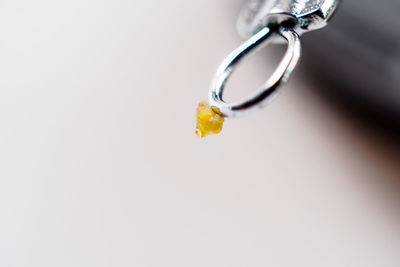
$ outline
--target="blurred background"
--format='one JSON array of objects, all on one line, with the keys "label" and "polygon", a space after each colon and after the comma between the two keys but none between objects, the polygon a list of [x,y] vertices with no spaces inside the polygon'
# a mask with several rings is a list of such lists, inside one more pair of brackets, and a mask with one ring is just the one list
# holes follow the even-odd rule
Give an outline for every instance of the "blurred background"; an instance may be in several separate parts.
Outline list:
[{"label": "blurred background", "polygon": [[[212,76],[221,60],[242,41],[236,33],[236,19],[243,2],[238,0],[167,1],[89,0],[51,1],[14,0],[0,3],[0,266],[174,266],[288,266],[335,266],[392,267],[400,265],[400,158],[397,127],[396,69],[396,48],[398,32],[379,19],[392,17],[385,12],[370,20],[365,5],[359,12],[356,1],[346,1],[328,28],[304,36],[304,58],[281,95],[268,108],[241,119],[227,121],[221,134],[202,140],[194,135],[195,111],[198,102],[206,98]],[[232,98],[245,94],[266,78],[279,59],[282,47],[265,50],[244,65],[233,78],[231,86]],[[399,10],[396,1],[383,1],[384,10]],[[383,88],[370,87],[364,93],[363,86],[374,84]]]}]

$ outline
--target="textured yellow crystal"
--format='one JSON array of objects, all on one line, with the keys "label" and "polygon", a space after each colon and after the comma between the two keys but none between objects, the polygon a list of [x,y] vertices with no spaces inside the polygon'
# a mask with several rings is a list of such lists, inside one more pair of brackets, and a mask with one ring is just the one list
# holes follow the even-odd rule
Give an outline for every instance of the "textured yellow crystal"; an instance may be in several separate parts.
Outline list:
[{"label": "textured yellow crystal", "polygon": [[199,105],[197,109],[197,124],[195,134],[202,138],[203,138],[211,134],[217,134],[221,132],[223,127],[224,119],[224,117],[220,115],[213,111],[213,110],[206,102],[202,101]]}]

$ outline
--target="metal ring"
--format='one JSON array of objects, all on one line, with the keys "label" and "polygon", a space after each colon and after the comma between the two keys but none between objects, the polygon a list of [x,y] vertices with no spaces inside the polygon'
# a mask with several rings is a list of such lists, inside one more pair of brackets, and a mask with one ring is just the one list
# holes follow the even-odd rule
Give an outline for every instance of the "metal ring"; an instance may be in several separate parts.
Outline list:
[{"label": "metal ring", "polygon": [[[265,27],[231,53],[222,63],[218,69],[212,83],[209,94],[209,103],[216,112],[226,117],[237,117],[250,111],[262,108],[271,101],[278,91],[279,87],[287,80],[294,69],[301,55],[301,44],[299,35],[294,31],[290,29],[281,29],[274,31],[267,27]],[[239,102],[231,103],[224,102],[223,95],[225,85],[235,68],[244,57],[254,53],[269,44],[273,35],[278,35],[287,41],[288,45],[286,52],[277,68],[271,76],[263,86],[253,93]]]}]

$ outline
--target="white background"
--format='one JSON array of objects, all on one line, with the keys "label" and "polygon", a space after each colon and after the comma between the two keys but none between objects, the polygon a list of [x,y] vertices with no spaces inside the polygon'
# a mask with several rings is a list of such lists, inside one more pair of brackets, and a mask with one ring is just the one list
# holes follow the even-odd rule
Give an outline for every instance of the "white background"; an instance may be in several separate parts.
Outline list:
[{"label": "white background", "polygon": [[[0,5],[0,266],[83,266],[192,267],[253,266],[329,266],[396,267],[400,265],[400,219],[399,154],[361,124],[348,118],[309,90],[314,85],[299,73],[294,75],[283,94],[265,110],[239,120],[228,120],[222,134],[201,141],[194,134],[194,112],[198,101],[206,97],[210,80],[220,60],[241,41],[235,32],[235,20],[242,2],[225,0],[172,1],[84,0],[57,1],[1,0]],[[243,75],[236,76],[235,85],[246,88],[249,80],[263,80],[270,65],[265,55],[257,58]]]}]

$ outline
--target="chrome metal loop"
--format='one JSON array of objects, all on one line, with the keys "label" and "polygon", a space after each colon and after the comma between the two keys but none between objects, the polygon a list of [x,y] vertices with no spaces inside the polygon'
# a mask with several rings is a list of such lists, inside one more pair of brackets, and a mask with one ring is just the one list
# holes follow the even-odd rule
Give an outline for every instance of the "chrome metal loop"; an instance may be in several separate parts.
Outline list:
[{"label": "chrome metal loop", "polygon": [[[209,94],[209,103],[215,111],[227,117],[237,117],[254,110],[260,109],[270,102],[275,95],[282,84],[287,81],[290,75],[294,69],[301,55],[301,44],[299,35],[294,30],[282,28],[276,31],[272,31],[269,27],[265,27],[231,53],[222,63],[218,69],[212,83]],[[256,52],[270,43],[270,42],[275,35],[287,41],[288,45],[286,52],[278,66],[274,72],[264,85],[253,93],[239,102],[229,103],[224,102],[223,97],[224,88],[226,83],[233,72],[235,67],[247,56]]]}]

